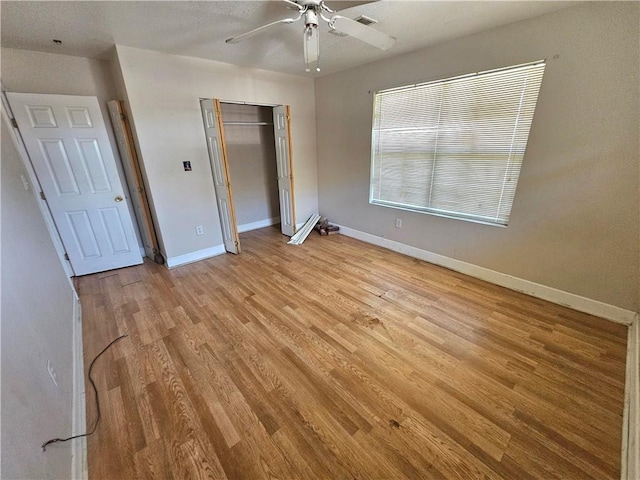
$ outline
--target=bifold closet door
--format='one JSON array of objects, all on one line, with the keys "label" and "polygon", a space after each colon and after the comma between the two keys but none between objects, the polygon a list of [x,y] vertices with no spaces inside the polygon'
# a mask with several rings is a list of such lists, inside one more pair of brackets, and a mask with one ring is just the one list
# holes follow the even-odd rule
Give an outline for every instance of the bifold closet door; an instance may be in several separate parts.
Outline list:
[{"label": "bifold closet door", "polygon": [[241,253],[231,188],[228,162],[224,140],[224,132],[221,115],[220,103],[218,99],[200,101],[203,118],[209,155],[213,176],[216,199],[220,217],[223,240],[226,251],[236,254]]},{"label": "bifold closet door", "polygon": [[291,146],[291,125],[290,108],[287,104],[286,106],[278,106],[273,108],[274,126],[274,130],[276,146],[276,153],[281,226],[281,230],[284,235],[293,236],[296,231],[293,179],[292,157]]}]

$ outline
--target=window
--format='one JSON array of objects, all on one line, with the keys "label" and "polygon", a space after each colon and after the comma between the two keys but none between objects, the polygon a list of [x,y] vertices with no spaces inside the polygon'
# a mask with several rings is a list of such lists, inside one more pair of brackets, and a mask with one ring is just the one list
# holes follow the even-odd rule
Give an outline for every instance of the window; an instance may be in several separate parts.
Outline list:
[{"label": "window", "polygon": [[545,66],[544,61],[535,63],[376,92],[374,102],[370,203],[496,225],[507,226]]}]

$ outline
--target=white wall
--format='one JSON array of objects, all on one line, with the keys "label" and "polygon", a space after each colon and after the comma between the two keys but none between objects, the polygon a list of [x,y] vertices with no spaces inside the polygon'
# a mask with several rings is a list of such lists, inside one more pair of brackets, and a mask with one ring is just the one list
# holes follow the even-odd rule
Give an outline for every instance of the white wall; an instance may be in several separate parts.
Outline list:
[{"label": "white wall", "polygon": [[[31,188],[25,190],[20,176],[29,179],[2,116],[1,167],[1,367],[2,389],[1,469],[3,478],[19,479],[54,478],[71,478],[71,443],[59,444],[43,453],[39,445],[50,438],[70,436],[72,432],[73,345],[72,340],[74,293],[57,256]],[[51,361],[57,375],[57,388],[52,382],[47,371],[47,360]]]},{"label": "white wall", "polygon": [[[178,56],[117,45],[117,53],[126,89],[147,182],[161,238],[167,259],[206,250],[223,244],[199,103],[199,98],[218,98],[224,101],[243,101],[256,104],[291,104],[296,207],[297,221],[303,221],[317,209],[317,180],[314,88],[313,79],[235,66],[218,62]],[[183,170],[182,161],[190,161],[193,169],[190,173]],[[204,226],[204,235],[196,236],[195,225]]]},{"label": "white wall", "polygon": [[[318,155],[320,213],[337,223],[384,238],[633,311],[639,310],[639,144],[639,3],[589,2],[578,6],[317,79],[316,92]],[[373,206],[368,203],[372,109],[372,94],[374,90],[540,60],[548,60],[508,229]],[[404,219],[402,229],[395,228],[396,217]]]}]

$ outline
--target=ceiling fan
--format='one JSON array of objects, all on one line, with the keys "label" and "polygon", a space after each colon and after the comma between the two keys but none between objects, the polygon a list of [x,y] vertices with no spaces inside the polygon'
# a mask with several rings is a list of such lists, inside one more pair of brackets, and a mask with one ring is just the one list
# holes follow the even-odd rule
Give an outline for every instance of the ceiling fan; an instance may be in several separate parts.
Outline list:
[{"label": "ceiling fan", "polygon": [[319,55],[319,38],[318,23],[320,18],[326,22],[331,30],[337,33],[351,36],[380,49],[386,50],[394,44],[396,38],[372,28],[364,24],[341,15],[327,6],[323,0],[281,0],[298,10],[298,16],[294,18],[285,18],[259,27],[237,36],[226,39],[226,43],[233,44],[262,33],[282,24],[290,24],[302,19],[304,22],[303,39],[305,70],[309,72],[314,64],[316,72],[321,70],[318,65]]}]

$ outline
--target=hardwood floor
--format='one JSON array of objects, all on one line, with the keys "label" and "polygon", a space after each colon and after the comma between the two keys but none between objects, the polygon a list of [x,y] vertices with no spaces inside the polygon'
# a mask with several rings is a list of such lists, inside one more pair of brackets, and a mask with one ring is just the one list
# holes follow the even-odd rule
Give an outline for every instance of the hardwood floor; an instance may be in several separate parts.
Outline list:
[{"label": "hardwood floor", "polygon": [[[290,246],[277,230],[269,228],[241,234],[242,255],[224,255],[171,270],[152,263],[80,278],[79,287],[83,310],[85,370],[93,357],[117,335],[129,334],[99,359],[94,368],[103,417],[95,434],[88,438],[89,479],[179,478],[380,479],[394,478],[473,479],[562,479],[619,478],[626,343],[626,328],[339,235],[320,237],[313,233],[302,246]],[[94,397],[87,387],[87,415],[89,426],[95,415]]]}]

